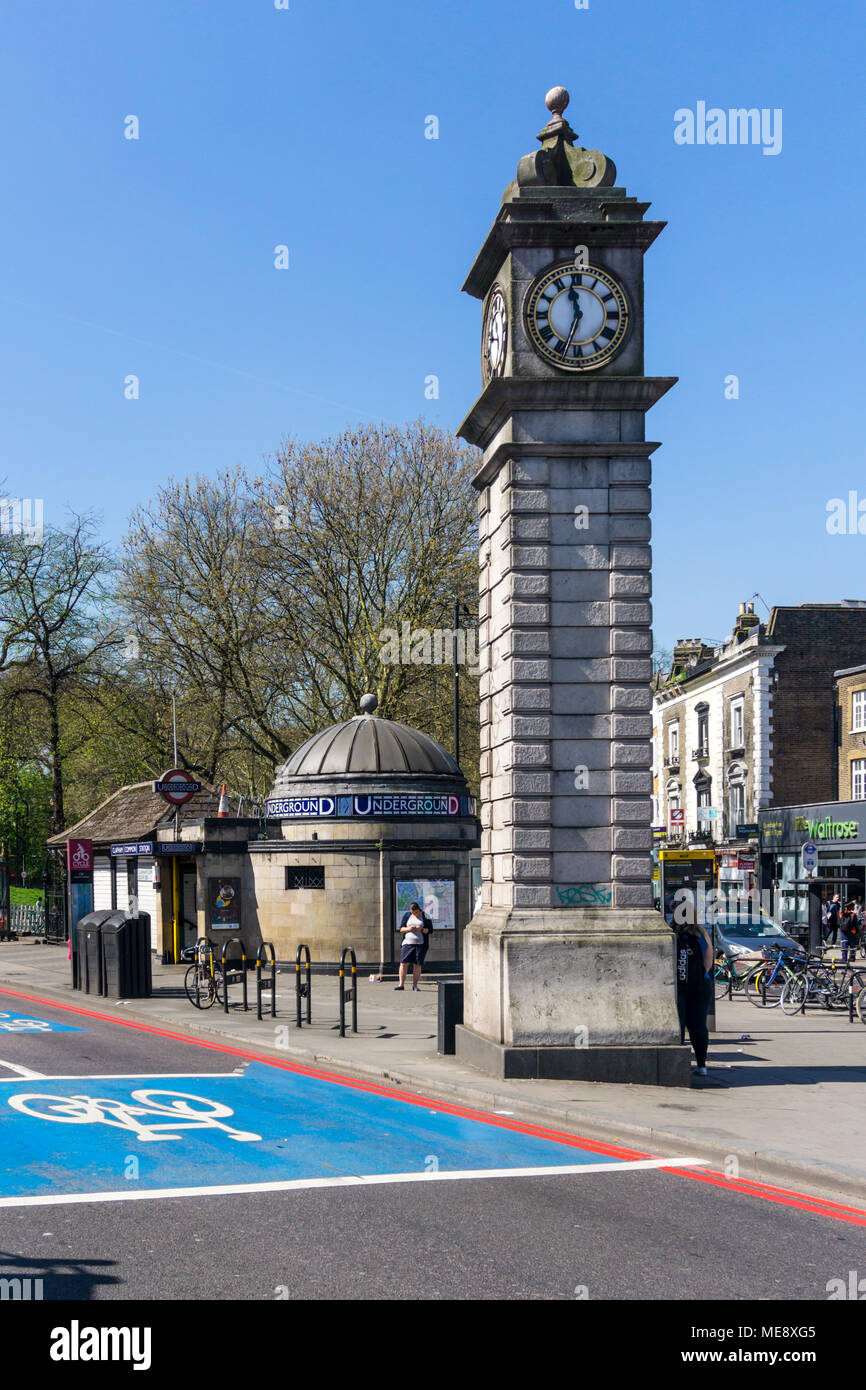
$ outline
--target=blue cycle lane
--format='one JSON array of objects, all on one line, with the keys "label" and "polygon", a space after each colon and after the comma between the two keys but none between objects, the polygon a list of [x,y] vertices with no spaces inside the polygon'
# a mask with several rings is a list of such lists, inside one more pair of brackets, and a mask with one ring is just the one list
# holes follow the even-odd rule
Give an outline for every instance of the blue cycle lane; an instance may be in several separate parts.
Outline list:
[{"label": "blue cycle lane", "polygon": [[606,1145],[593,1152],[583,1141],[559,1140],[436,1108],[435,1100],[418,1104],[359,1085],[253,1061],[242,1074],[173,1075],[11,1079],[0,1082],[0,1206],[41,1199],[108,1194],[120,1199],[139,1193],[272,1186],[304,1186],[361,1179],[407,1181],[458,1173],[481,1176],[496,1171],[552,1171],[599,1165],[615,1167],[632,1155],[617,1159]]}]

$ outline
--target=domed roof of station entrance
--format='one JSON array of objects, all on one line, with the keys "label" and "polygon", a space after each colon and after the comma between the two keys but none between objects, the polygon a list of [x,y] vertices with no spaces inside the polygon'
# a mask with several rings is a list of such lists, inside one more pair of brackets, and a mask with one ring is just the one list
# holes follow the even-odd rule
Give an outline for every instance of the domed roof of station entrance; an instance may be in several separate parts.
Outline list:
[{"label": "domed roof of station entrance", "polygon": [[465,781],[459,766],[440,744],[428,735],[403,724],[376,716],[377,696],[369,694],[361,698],[362,714],[327,728],[311,737],[276,771],[276,787],[300,780],[311,779],[380,781],[390,779],[419,778],[427,781],[445,778],[451,783]]}]

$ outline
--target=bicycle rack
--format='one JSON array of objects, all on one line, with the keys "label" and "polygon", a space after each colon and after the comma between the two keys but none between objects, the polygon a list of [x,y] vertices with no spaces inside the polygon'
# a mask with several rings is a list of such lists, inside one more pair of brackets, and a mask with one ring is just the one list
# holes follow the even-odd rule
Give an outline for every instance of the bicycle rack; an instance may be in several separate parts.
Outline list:
[{"label": "bicycle rack", "polygon": [[[296,1027],[302,1028],[302,998],[306,999],[306,1024],[311,1026],[311,958],[309,946],[305,944],[300,944],[297,949],[295,966],[296,994]],[[302,952],[305,978],[303,984],[301,980],[302,963]]]},{"label": "bicycle rack", "polygon": [[[248,994],[245,950],[241,938],[230,938],[223,943],[221,958],[221,962],[223,977],[223,1004],[224,1012],[229,1013],[228,991],[229,984],[242,983],[243,989],[243,1010],[248,1012]],[[227,962],[226,953],[228,946],[236,944],[240,947],[240,960],[236,957]]]},{"label": "bicycle rack", "polygon": [[[340,1037],[346,1037],[345,1005],[348,1000],[352,1002],[352,1018],[351,1031],[357,1035],[357,966],[354,948],[348,947],[343,949],[340,960],[339,975]],[[352,984],[347,990],[345,982],[346,957],[351,957],[351,974]]]},{"label": "bicycle rack", "polygon": [[[264,991],[270,991],[271,1001],[270,1013],[272,1018],[276,1016],[276,977],[277,973],[274,947],[271,942],[262,941],[257,949],[256,967],[257,1018],[261,1021],[263,1016],[262,1011],[262,995]],[[270,975],[263,978],[263,969],[270,970]],[[267,949],[269,953],[269,958],[264,954]]]}]

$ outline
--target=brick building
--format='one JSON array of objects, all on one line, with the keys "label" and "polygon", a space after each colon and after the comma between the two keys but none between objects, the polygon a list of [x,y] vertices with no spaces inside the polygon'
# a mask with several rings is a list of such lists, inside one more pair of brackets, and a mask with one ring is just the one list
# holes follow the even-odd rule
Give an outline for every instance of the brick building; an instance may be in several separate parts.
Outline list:
[{"label": "brick building", "polygon": [[[696,638],[677,642],[670,671],[657,675],[654,699],[654,823],[671,829],[670,811],[679,808],[685,812],[682,834],[686,841],[706,836],[718,846],[736,842],[738,825],[755,824],[761,808],[830,801],[836,796],[842,749],[837,750],[836,677],[840,672],[866,692],[866,666],[855,666],[866,653],[866,600],[845,600],[840,603],[774,607],[766,623],[761,622],[751,603],[742,603],[730,638],[715,648]],[[866,740],[857,729],[849,735],[857,742],[846,745],[845,764],[861,761],[853,755],[859,749],[866,764]],[[866,693],[856,706],[866,735]]]},{"label": "brick building", "polygon": [[846,803],[866,799],[866,664],[835,671],[836,684],[835,721],[837,749],[837,775],[836,798]]}]

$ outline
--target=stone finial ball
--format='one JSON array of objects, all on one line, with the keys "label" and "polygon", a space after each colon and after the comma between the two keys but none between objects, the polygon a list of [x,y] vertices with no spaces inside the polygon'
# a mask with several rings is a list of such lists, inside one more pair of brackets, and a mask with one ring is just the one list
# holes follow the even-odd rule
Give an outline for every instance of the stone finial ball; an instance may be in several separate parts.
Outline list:
[{"label": "stone finial ball", "polygon": [[545,98],[545,103],[550,112],[561,116],[570,103],[570,94],[563,86],[558,86],[549,90]]},{"label": "stone finial ball", "polygon": [[360,700],[360,708],[362,713],[369,714],[373,713],[378,705],[378,699],[375,693],[367,693],[362,696]]}]

